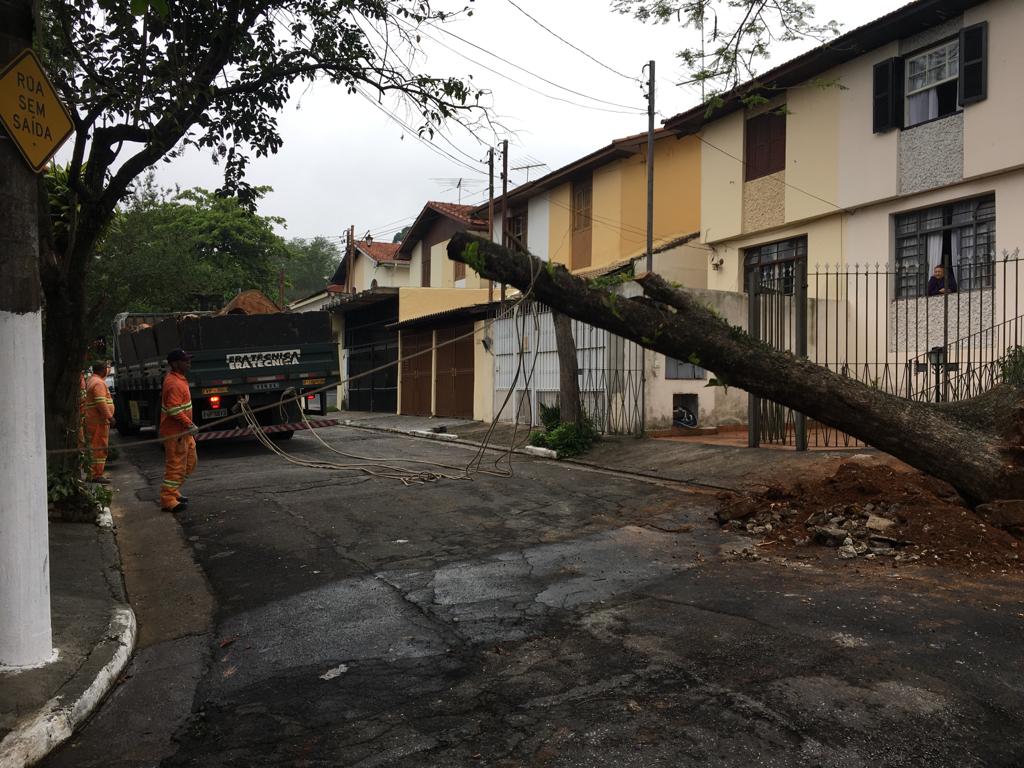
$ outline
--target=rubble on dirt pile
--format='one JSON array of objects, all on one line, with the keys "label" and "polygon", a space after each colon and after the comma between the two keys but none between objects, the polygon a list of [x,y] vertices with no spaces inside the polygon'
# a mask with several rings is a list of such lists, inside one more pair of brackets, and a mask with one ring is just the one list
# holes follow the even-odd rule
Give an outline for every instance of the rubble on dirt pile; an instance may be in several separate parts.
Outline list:
[{"label": "rubble on dirt pile", "polygon": [[785,550],[793,548],[830,547],[842,560],[871,560],[899,565],[917,563],[967,570],[1024,571],[1020,553],[1024,551],[1024,543],[1006,531],[989,525],[964,505],[949,485],[909,469],[897,468],[873,459],[843,462],[830,477],[802,479],[789,487],[774,486],[759,494],[720,494],[717,516],[725,529],[751,534],[762,539],[760,547]]}]

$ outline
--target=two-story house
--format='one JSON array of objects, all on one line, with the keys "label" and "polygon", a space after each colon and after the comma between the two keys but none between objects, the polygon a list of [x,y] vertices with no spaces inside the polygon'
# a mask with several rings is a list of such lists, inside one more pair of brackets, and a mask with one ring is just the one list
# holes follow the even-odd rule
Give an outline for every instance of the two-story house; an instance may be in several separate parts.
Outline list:
[{"label": "two-story house", "polygon": [[[495,199],[494,241],[524,249],[544,260],[563,264],[574,273],[594,280],[622,270],[645,270],[647,204],[647,134],[643,133],[619,139]],[[669,426],[680,395],[695,399],[705,385],[705,372],[693,364],[642,351],[638,346],[581,323],[574,323],[584,406],[591,418],[605,431],[630,432]],[[701,144],[696,138],[660,128],[654,135],[653,269],[671,280],[695,289],[706,287],[706,247],[697,242],[700,223]],[[511,320],[498,320],[494,333],[496,415],[504,419],[521,418],[537,424],[540,404],[555,404],[558,388],[558,364],[550,315],[542,312],[538,325],[527,328],[525,342]],[[522,375],[524,355],[531,376]],[[479,207],[476,215],[485,216],[486,206]]]},{"label": "two-story house", "polygon": [[[1003,261],[1024,243],[1024,224],[1016,214],[1024,195],[1024,143],[1017,125],[1024,110],[1024,97],[1015,79],[1024,66],[1024,52],[1017,39],[1024,28],[1024,4],[1010,0],[918,0],[788,62],[724,96],[723,105],[709,114],[703,105],[664,121],[667,129],[696,138],[701,144],[701,240],[709,249],[707,287],[721,291],[757,294],[757,332],[768,340],[876,386],[911,396],[948,399],[971,392],[992,374],[993,361],[1006,349],[999,337],[1019,324],[1017,260]],[[796,340],[792,314],[796,302],[806,307],[806,336]],[[761,96],[753,107],[749,95]]]}]

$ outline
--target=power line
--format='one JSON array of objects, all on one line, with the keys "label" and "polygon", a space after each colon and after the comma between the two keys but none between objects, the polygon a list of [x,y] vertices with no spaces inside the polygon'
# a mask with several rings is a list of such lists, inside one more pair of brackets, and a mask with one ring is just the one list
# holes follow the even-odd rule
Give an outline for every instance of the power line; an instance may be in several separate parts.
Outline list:
[{"label": "power line", "polygon": [[639,78],[627,75],[611,67],[593,56],[564,38],[533,16],[512,0],[508,0],[508,3],[533,22],[566,45],[605,69],[625,79],[630,80],[635,82],[639,82]]},{"label": "power line", "polygon": [[[841,206],[814,193],[780,179],[776,178],[776,182],[791,188],[834,208],[840,211],[844,210]],[[700,142],[737,161],[744,169],[747,165],[747,162],[739,157],[715,145],[698,135],[693,134]]]},{"label": "power line", "polygon": [[[584,93],[562,85],[506,59],[472,42],[441,26],[434,25],[434,28],[455,39],[494,58],[539,80],[562,90],[595,102],[628,111],[641,113],[645,111],[632,106],[606,100]],[[524,87],[530,88],[482,64],[447,46],[443,46],[461,56],[491,71]],[[585,108],[595,109],[595,107],[576,104]],[[549,97],[550,95],[537,92]],[[436,38],[430,38],[437,42]]]},{"label": "power line", "polygon": [[361,88],[356,86],[355,90],[374,107],[389,117],[422,144],[432,151],[454,162],[464,168],[474,173],[483,174],[481,170],[473,167],[459,158],[451,154],[425,138],[417,131],[407,124],[392,112],[375,100]]},{"label": "power line", "polygon": [[510,82],[538,95],[548,99],[568,104],[576,107],[600,112],[616,114],[642,114],[637,108],[615,109],[584,104],[552,94],[547,93],[524,83],[471,57],[459,50],[420,30],[419,34],[467,61]]}]

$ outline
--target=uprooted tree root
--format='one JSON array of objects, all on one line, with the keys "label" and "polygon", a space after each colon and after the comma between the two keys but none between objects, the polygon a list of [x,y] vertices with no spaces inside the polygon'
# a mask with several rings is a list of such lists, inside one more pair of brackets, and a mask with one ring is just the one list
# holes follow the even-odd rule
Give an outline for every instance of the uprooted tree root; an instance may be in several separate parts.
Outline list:
[{"label": "uprooted tree root", "polygon": [[966,506],[950,485],[916,471],[871,461],[847,460],[831,476],[799,480],[788,486],[772,486],[759,493],[720,494],[717,515],[725,530],[742,531],[758,538],[758,550],[790,556],[887,564],[932,566],[973,573],[1024,573],[1024,541],[1009,530],[994,525]]}]

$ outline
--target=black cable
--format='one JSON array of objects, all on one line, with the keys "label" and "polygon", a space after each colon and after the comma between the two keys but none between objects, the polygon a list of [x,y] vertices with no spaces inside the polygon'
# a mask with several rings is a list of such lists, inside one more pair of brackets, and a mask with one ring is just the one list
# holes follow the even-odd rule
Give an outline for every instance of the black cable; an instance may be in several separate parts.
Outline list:
[{"label": "black cable", "polygon": [[567,40],[537,19],[512,0],[508,0],[509,4],[511,5],[530,20],[566,45],[605,69],[625,79],[639,83],[640,79],[637,77],[627,75],[611,67],[577,46]]}]

